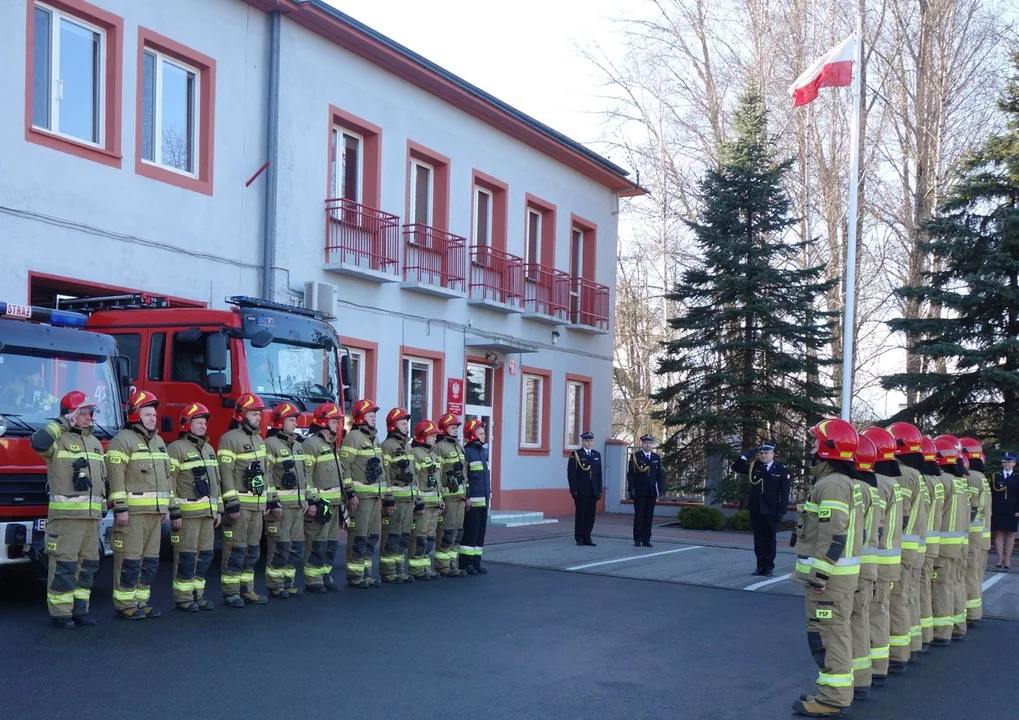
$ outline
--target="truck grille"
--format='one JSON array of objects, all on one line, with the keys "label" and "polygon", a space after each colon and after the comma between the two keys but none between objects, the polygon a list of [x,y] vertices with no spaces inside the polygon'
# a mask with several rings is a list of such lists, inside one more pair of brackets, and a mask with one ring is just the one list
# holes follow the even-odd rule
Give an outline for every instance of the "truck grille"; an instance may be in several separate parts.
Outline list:
[{"label": "truck grille", "polygon": [[0,506],[45,506],[49,503],[46,491],[46,476],[42,474],[15,473],[11,474],[0,473]]}]

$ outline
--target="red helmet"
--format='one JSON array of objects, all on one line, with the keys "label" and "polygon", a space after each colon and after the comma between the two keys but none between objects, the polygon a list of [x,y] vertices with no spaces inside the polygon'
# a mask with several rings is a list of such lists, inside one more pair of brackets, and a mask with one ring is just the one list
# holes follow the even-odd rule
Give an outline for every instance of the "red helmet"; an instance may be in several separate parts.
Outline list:
[{"label": "red helmet", "polygon": [[328,424],[331,419],[342,419],[344,413],[339,406],[331,402],[326,402],[316,408],[312,415],[312,423],[323,428],[328,428]]},{"label": "red helmet", "polygon": [[426,443],[428,435],[437,433],[437,427],[431,420],[422,420],[415,424],[413,431],[414,440],[420,443]]},{"label": "red helmet", "polygon": [[974,438],[970,437],[961,437],[960,441],[962,448],[962,452],[964,456],[970,459],[977,459],[984,460],[985,458],[980,442]]},{"label": "red helmet", "polygon": [[922,436],[921,444],[923,459],[928,462],[935,462],[937,458],[937,450],[933,440],[926,436]]},{"label": "red helmet", "polygon": [[288,402],[283,402],[275,406],[272,411],[270,423],[270,428],[281,430],[283,427],[285,419],[292,417],[299,417],[301,412],[296,406]]},{"label": "red helmet", "polygon": [[936,450],[937,462],[939,466],[952,465],[957,463],[961,448],[959,440],[955,435],[940,435],[932,439]]},{"label": "red helmet", "polygon": [[190,424],[193,419],[203,417],[207,419],[211,417],[211,413],[207,407],[200,403],[191,403],[185,407],[180,416],[180,430],[185,431],[190,430]]},{"label": "red helmet", "polygon": [[895,456],[901,455],[917,453],[921,452],[921,441],[923,436],[915,426],[909,423],[903,422],[894,422],[887,429],[895,439],[896,443]]},{"label": "red helmet", "polygon": [[84,392],[78,391],[71,391],[61,398],[60,403],[60,414],[65,415],[76,410],[89,410],[98,413],[98,409],[96,405]]},{"label": "red helmet", "polygon": [[875,445],[877,449],[877,461],[883,461],[894,460],[897,445],[895,437],[887,430],[876,426],[872,426],[863,430],[859,435],[869,438]]},{"label": "red helmet", "polygon": [[244,421],[246,412],[264,410],[266,406],[259,396],[251,393],[244,393],[239,396],[234,407],[234,414],[233,419],[239,422]]},{"label": "red helmet", "polygon": [[459,417],[451,413],[445,413],[439,418],[438,425],[439,431],[444,434],[449,434],[447,429],[453,426],[459,426],[461,423]]},{"label": "red helmet", "polygon": [[809,430],[818,441],[818,449],[817,454],[821,459],[851,461],[858,446],[859,436],[855,428],[847,421],[836,418],[830,418],[822,421]]},{"label": "red helmet", "polygon": [[872,472],[877,461],[879,453],[878,447],[875,442],[865,435],[860,435],[858,439],[858,445],[853,458],[855,468],[860,471],[868,472]]},{"label": "red helmet", "polygon": [[136,391],[130,398],[128,402],[128,408],[127,422],[134,423],[140,422],[140,417],[139,410],[145,407],[157,407],[160,403],[159,399],[152,393],[145,391]]},{"label": "red helmet", "polygon": [[411,418],[410,412],[398,407],[390,410],[386,417],[386,426],[388,432],[397,432],[397,423],[401,420]]},{"label": "red helmet", "polygon": [[463,434],[465,442],[472,442],[477,440],[476,431],[484,425],[479,419],[470,419],[464,426]]},{"label": "red helmet", "polygon": [[362,399],[355,402],[352,409],[352,420],[354,425],[361,425],[365,424],[365,416],[370,412],[376,412],[380,409],[370,400],[366,399]]}]

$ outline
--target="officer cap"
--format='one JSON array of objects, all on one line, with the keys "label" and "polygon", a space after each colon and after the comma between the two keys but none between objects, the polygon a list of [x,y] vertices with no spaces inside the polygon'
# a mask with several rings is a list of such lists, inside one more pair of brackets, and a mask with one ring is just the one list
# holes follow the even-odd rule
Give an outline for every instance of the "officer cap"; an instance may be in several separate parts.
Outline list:
[{"label": "officer cap", "polygon": [[640,438],[642,442],[654,442],[655,438],[651,435],[650,434],[646,434]]},{"label": "officer cap", "polygon": [[1006,452],[1001,459],[1004,461],[1012,461],[1013,463],[1017,459],[1015,454],[1010,452]]},{"label": "officer cap", "polygon": [[584,440],[593,440],[595,436],[594,436],[593,432],[587,431],[583,433],[582,432],[581,439]]},{"label": "officer cap", "polygon": [[758,447],[758,451],[775,451],[775,445],[771,443],[763,443]]}]

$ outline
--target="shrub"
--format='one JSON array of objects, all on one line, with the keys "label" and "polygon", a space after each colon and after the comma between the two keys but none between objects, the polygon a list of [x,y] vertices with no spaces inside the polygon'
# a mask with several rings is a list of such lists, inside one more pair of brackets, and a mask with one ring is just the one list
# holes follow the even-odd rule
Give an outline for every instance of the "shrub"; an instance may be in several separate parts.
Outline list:
[{"label": "shrub", "polygon": [[731,530],[746,532],[751,530],[751,527],[748,510],[744,509],[739,509],[728,518],[728,525]]},{"label": "shrub", "polygon": [[695,506],[682,508],[678,515],[678,521],[683,528],[697,530],[721,530],[725,525],[725,518],[720,509],[710,507]]}]

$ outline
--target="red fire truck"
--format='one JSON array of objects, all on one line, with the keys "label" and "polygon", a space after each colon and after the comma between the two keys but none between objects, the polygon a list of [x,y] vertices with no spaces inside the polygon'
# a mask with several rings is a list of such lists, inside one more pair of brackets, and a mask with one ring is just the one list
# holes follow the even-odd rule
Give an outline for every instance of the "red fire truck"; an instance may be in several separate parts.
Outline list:
[{"label": "red fire truck", "polygon": [[[159,396],[159,432],[168,443],[177,438],[179,416],[184,405],[197,401],[210,408],[209,436],[215,443],[227,429],[236,397],[245,392],[257,393],[268,406],[287,400],[303,411],[298,425],[306,429],[314,406],[326,401],[339,402],[341,387],[349,386],[349,355],[344,353],[329,314],[242,296],[227,299],[232,309],[172,308],[166,298],[139,293],[58,301],[58,310],[33,309],[17,311],[40,316],[47,312],[52,321],[69,318],[84,330],[10,321],[0,327],[4,365],[0,365],[0,416],[5,417],[6,431],[0,442],[0,532],[5,544],[0,550],[0,563],[27,560],[34,533],[38,541],[46,514],[45,465],[28,446],[28,436],[57,414],[55,401],[78,383],[100,404],[99,436],[107,441],[122,425],[121,402],[134,390],[145,389]],[[55,366],[45,375],[38,369],[28,382],[42,382],[41,388],[19,402],[36,403],[30,412],[3,399],[5,388],[33,368],[13,369],[24,357],[48,359]],[[8,336],[8,325],[21,327],[19,335]],[[121,368],[124,390],[117,385],[117,367]],[[267,409],[263,417],[263,435],[269,419]],[[349,387],[342,395],[351,402]]]}]

